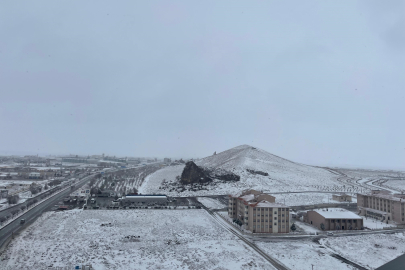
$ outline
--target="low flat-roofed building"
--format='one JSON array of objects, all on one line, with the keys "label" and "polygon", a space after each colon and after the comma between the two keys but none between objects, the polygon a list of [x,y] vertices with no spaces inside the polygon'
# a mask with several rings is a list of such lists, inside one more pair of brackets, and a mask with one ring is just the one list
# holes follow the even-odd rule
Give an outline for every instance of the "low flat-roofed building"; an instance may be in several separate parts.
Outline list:
[{"label": "low flat-roofed building", "polygon": [[352,196],[351,196],[347,194],[333,194],[332,197],[333,200],[341,202],[352,202]]},{"label": "low flat-roofed building", "polygon": [[308,211],[304,217],[304,221],[322,230],[356,230],[363,229],[363,219],[359,216],[354,213],[342,208],[329,208],[325,209],[320,209]]},{"label": "low flat-roofed building", "polygon": [[240,221],[245,229],[255,233],[288,233],[290,230],[290,216],[289,207],[275,202],[275,197],[255,190],[247,190],[238,195],[229,195],[228,215],[232,218]]},{"label": "low flat-roofed building", "polygon": [[120,200],[125,204],[126,203],[146,203],[144,204],[152,203],[166,203],[168,202],[167,197],[166,195],[157,195],[159,194],[153,195],[141,195],[133,194],[129,194],[125,196]]}]

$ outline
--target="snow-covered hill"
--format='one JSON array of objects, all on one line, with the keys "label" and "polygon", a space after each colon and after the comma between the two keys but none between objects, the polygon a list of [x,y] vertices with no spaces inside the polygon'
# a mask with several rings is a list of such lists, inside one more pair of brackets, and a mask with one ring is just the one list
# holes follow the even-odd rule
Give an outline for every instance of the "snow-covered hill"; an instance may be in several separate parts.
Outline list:
[{"label": "snow-covered hill", "polygon": [[208,187],[208,190],[191,191],[187,190],[180,193],[174,190],[161,190],[159,184],[165,179],[166,183],[176,181],[175,177],[181,175],[184,166],[180,166],[168,167],[158,171],[151,175],[145,180],[145,184],[141,190],[145,193],[166,193],[170,195],[177,196],[227,194],[240,191],[244,189],[251,188],[268,192],[300,191],[313,190],[321,190],[326,187],[341,186],[341,184],[336,180],[338,176],[324,169],[297,163],[287,160],[269,153],[261,149],[246,145],[242,145],[196,161],[195,163],[199,166],[216,169],[222,169],[233,172],[241,177],[240,182],[227,182],[229,183],[218,182],[214,187]]}]

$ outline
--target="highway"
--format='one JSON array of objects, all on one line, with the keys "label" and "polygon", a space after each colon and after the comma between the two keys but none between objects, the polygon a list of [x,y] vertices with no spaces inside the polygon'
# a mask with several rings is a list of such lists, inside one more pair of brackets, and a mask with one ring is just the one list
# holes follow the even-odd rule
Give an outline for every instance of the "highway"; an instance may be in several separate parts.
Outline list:
[{"label": "highway", "polygon": [[[45,211],[53,207],[56,203],[60,201],[65,197],[82,186],[96,175],[89,175],[75,183],[75,188],[71,189],[70,187],[63,191],[49,198],[45,201],[32,208],[18,218],[1,229],[0,230],[0,252],[4,247],[4,246],[8,241],[10,237],[13,233],[16,234],[22,229],[28,226],[38,217]],[[25,219],[25,224],[21,226],[20,221],[21,219]]]}]

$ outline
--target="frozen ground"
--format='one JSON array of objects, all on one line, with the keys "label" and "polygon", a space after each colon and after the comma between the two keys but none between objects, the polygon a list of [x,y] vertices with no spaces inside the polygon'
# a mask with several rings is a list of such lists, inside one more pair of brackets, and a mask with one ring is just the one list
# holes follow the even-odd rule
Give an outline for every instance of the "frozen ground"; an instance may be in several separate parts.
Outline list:
[{"label": "frozen ground", "polygon": [[293,223],[295,223],[296,227],[296,232],[304,232],[310,234],[310,233],[321,232],[320,230],[315,227],[314,227],[309,224],[305,223],[301,221],[293,220],[295,221],[291,221],[291,225]]},{"label": "frozen ground", "polygon": [[216,222],[203,210],[102,210],[92,211],[73,210],[64,212],[47,212],[10,244],[0,261],[0,269],[45,269],[51,266],[62,266],[91,263],[96,270],[103,269],[219,269],[274,269],[266,261]]},{"label": "frozen ground", "polygon": [[369,269],[375,269],[401,255],[405,252],[405,237],[401,232],[396,234],[383,234],[365,235],[341,237],[331,237],[320,240],[320,243],[326,246],[335,252],[342,256],[359,264],[364,266]]},{"label": "frozen ground", "polygon": [[[255,244],[265,252],[293,270],[309,270],[313,269],[316,270],[331,269],[335,270],[346,269],[344,270],[352,269],[356,269],[331,256],[329,252],[317,244],[310,240],[296,241],[297,240],[291,241],[286,240],[281,242],[256,242]],[[311,268],[313,264],[315,268]]]},{"label": "frozen ground", "polygon": [[[159,188],[163,180],[170,181],[175,181],[176,176],[182,175],[181,174],[184,168],[184,165],[178,165],[176,166],[171,166],[165,167],[149,175],[144,179],[143,183],[138,190],[140,193],[145,194],[159,193],[162,191]],[[176,193],[171,194],[166,191],[164,193],[168,195],[179,195]]]},{"label": "frozen ground", "polygon": [[393,224],[387,224],[375,219],[363,217],[363,226],[368,228],[371,229],[383,229],[385,227],[394,227],[397,225]]},{"label": "frozen ground", "polygon": [[397,179],[393,180],[387,180],[387,181],[383,183],[383,186],[391,188],[398,191],[405,191],[405,177],[404,179],[398,180]]},{"label": "frozen ground", "polygon": [[[164,168],[152,174],[146,178],[140,189],[144,193],[164,193],[170,196],[195,196],[218,195],[230,194],[239,192],[245,189],[251,189],[262,190],[268,192],[313,191],[317,190],[334,192],[347,190],[337,179],[340,175],[332,173],[328,170],[292,162],[282,158],[273,155],[263,150],[246,145],[242,145],[203,159],[195,161],[197,165],[214,169],[222,169],[233,172],[241,177],[240,181],[232,182],[226,182],[216,181],[214,186],[206,186],[206,190],[201,190],[197,191],[187,190],[180,192],[176,190],[163,190],[159,189],[163,181],[170,183],[177,182],[176,176],[180,177],[185,165],[172,166]],[[247,170],[259,171],[264,173],[268,173],[268,176],[248,172]]]},{"label": "frozen ground", "polygon": [[203,197],[198,197],[197,200],[202,203],[205,207],[212,209],[221,209],[225,207],[227,206],[225,205],[219,201],[215,199],[211,198]]}]

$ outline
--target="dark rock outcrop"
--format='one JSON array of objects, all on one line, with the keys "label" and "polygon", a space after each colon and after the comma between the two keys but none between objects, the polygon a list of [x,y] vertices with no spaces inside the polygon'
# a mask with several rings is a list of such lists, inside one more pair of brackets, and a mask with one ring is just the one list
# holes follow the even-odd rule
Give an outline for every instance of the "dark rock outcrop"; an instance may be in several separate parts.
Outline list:
[{"label": "dark rock outcrop", "polygon": [[187,162],[181,176],[180,183],[184,185],[198,183],[203,183],[212,182],[213,179],[206,173],[204,169],[197,166],[193,161],[188,161],[190,162]]},{"label": "dark rock outcrop", "polygon": [[240,180],[240,176],[230,172],[223,174],[215,174],[215,178],[220,180],[229,181],[238,181]]},{"label": "dark rock outcrop", "polygon": [[248,169],[247,170],[248,172],[253,174],[257,174],[265,176],[268,176],[269,174],[265,172],[252,170]]}]

